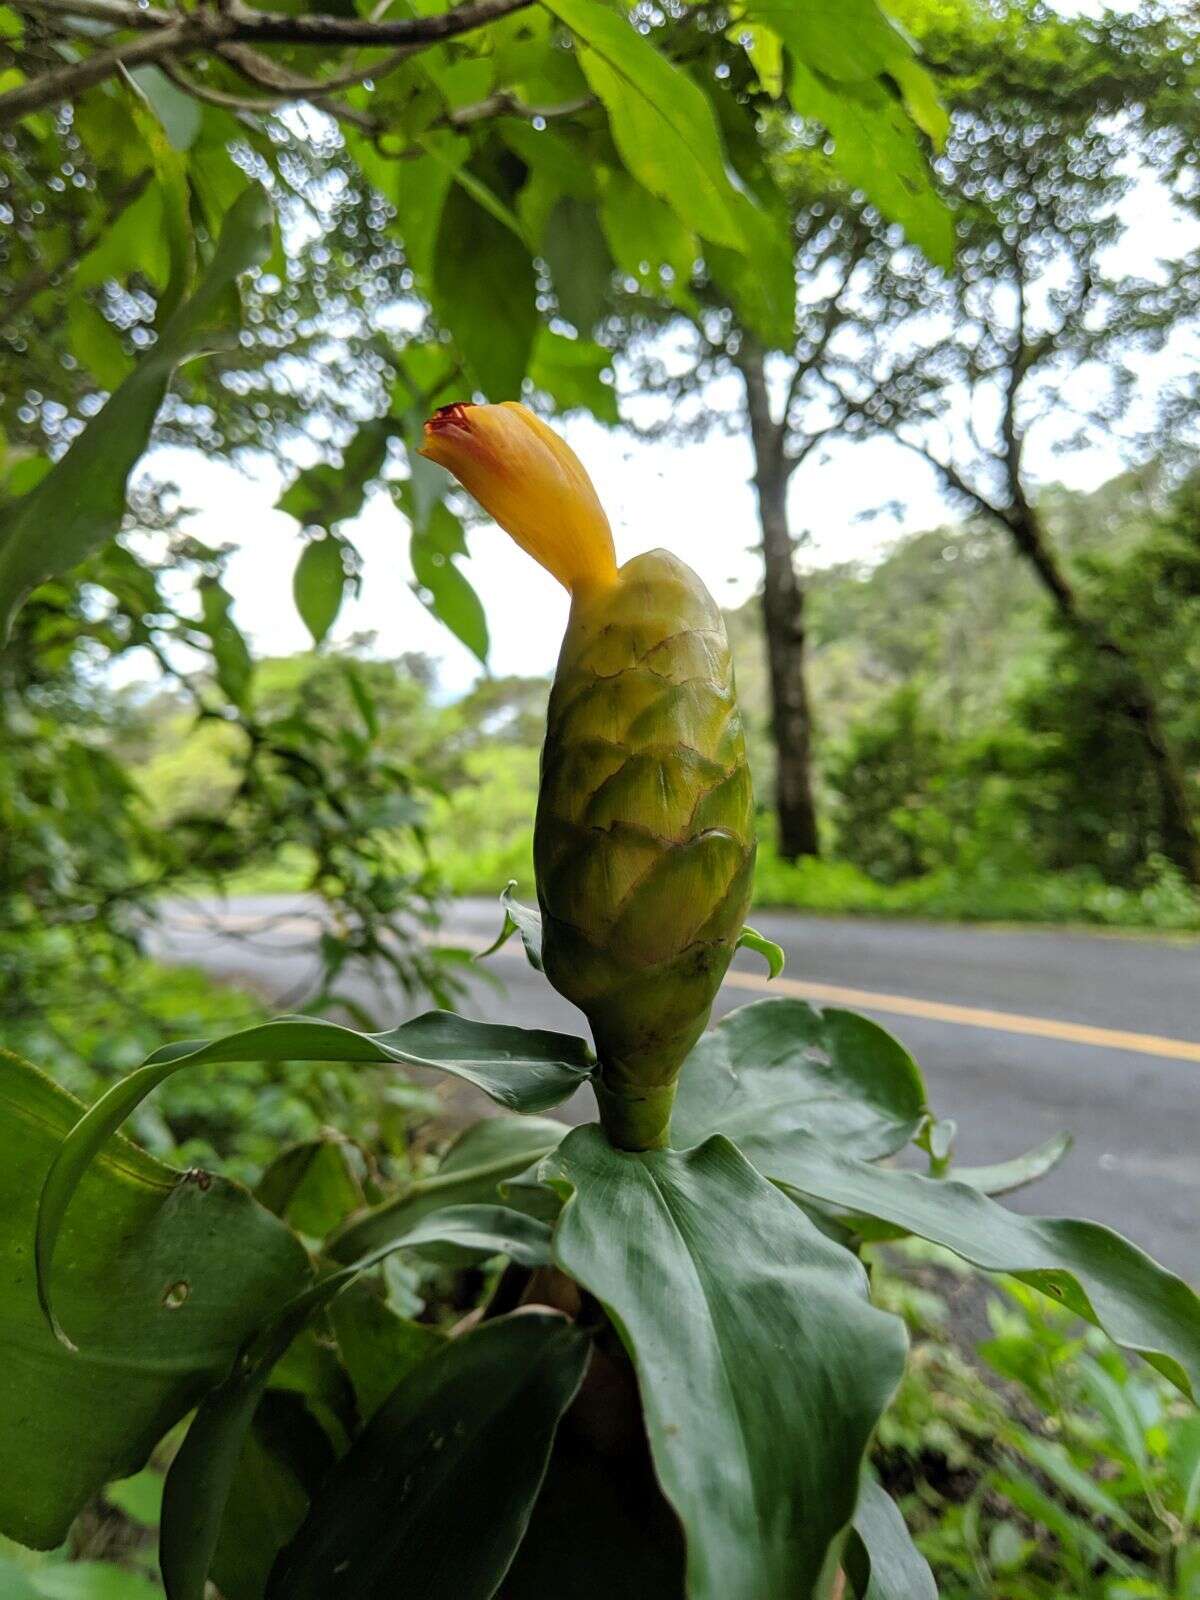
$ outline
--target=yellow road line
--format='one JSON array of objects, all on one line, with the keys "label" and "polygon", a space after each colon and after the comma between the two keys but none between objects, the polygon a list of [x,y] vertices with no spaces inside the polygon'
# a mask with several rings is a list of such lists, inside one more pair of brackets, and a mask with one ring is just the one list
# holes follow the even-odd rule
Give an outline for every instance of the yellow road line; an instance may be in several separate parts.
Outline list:
[{"label": "yellow road line", "polygon": [[[1200,1063],[1200,1042],[1128,1031],[1108,1029],[1083,1023],[991,1010],[781,976],[772,980],[763,975],[738,970],[728,972],[724,981],[728,986],[777,996],[781,995],[954,1025]],[[474,933],[443,929],[436,936],[437,943],[486,948]],[[226,912],[220,919],[230,925],[263,920],[253,915]],[[520,943],[515,940],[494,954],[524,959]]]},{"label": "yellow road line", "polygon": [[1053,1039],[1064,1042],[1184,1060],[1200,1063],[1200,1042],[1106,1028],[1080,1023],[965,1006],[782,977],[771,980],[762,975],[737,971],[726,974],[726,985],[772,994],[781,994],[838,1005],[856,1006],[867,1010],[980,1029]]}]

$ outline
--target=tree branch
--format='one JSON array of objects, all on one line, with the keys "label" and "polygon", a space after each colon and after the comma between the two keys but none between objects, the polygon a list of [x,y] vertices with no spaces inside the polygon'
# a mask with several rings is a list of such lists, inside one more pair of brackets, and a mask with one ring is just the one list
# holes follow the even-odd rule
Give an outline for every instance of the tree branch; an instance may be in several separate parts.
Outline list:
[{"label": "tree branch", "polygon": [[75,97],[119,71],[174,55],[191,53],[203,46],[203,25],[190,18],[123,46],[99,51],[75,63],[41,74],[0,96],[0,127],[10,126],[33,112]]},{"label": "tree branch", "polygon": [[944,461],[927,448],[895,431],[891,436],[905,448],[918,455],[932,467],[949,489],[974,506],[977,511],[998,522],[1011,531],[1013,524],[1010,508],[998,506],[967,481],[952,463]]},{"label": "tree branch", "polygon": [[12,0],[16,9],[25,13],[64,16],[110,23],[114,28],[129,28],[143,30],[154,30],[169,26],[179,21],[179,14],[147,6],[143,8],[133,0]]},{"label": "tree branch", "polygon": [[[125,67],[170,59],[174,64],[200,51],[255,44],[330,45],[348,48],[390,45],[397,47],[395,59],[381,68],[387,71],[406,55],[492,23],[532,4],[532,0],[469,0],[445,12],[390,21],[323,15],[285,15],[258,11],[231,0],[218,11],[193,11],[181,17],[151,9],[144,12],[123,0],[21,0],[25,14],[83,15],[110,21],[116,26],[154,30],[138,40],[98,51],[76,63],[36,76],[0,97],[0,128],[43,108],[74,97]],[[336,78],[318,88],[291,91],[299,95],[323,92],[337,84]],[[345,80],[353,82],[372,73],[366,70]]]}]

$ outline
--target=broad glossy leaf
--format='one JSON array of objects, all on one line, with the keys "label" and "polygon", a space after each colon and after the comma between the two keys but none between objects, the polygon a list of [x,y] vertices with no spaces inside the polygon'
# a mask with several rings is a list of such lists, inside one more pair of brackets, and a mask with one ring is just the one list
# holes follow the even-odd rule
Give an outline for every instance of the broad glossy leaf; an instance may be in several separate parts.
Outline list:
[{"label": "broad glossy leaf", "polygon": [[652,291],[688,308],[692,303],[688,289],[700,250],[694,234],[687,229],[668,205],[622,171],[615,170],[606,175],[602,196],[600,217],[612,254],[622,272],[645,284]]},{"label": "broad glossy leaf", "polygon": [[847,0],[838,6],[789,4],[786,0],[747,0],[746,21],[768,25],[787,44],[792,60],[791,99],[796,110],[823,123],[834,139],[834,161],[852,186],[863,189],[888,217],[900,223],[932,260],[949,267],[953,253],[953,221],[934,184],[929,163],[915,131],[919,128],[937,145],[944,139],[949,120],[938,101],[935,85],[915,54],[909,40],[891,22],[875,0]]},{"label": "broad glossy leaf", "polygon": [[1200,1394],[1200,1300],[1189,1286],[1106,1226],[1085,1221],[1028,1217],[1012,1213],[965,1184],[872,1166],[848,1157],[807,1135],[797,1134],[789,1143],[786,1161],[773,1163],[770,1176],[806,1198],[878,1218],[945,1247],[986,1271],[1007,1273],[1056,1298],[1081,1317],[1104,1330],[1115,1342],[1140,1353],[1193,1399]]},{"label": "broad glossy leaf", "polygon": [[347,1261],[386,1244],[426,1218],[449,1206],[497,1203],[501,1183],[517,1175],[557,1147],[566,1132],[564,1124],[534,1117],[490,1117],[465,1130],[453,1143],[434,1174],[411,1181],[397,1197],[356,1215],[324,1247],[334,1260]]},{"label": "broad glossy leaf", "polygon": [[479,388],[494,402],[519,395],[537,328],[534,267],[527,248],[506,225],[479,204],[459,183],[455,183],[444,201],[434,255],[433,305],[440,321],[452,333]]},{"label": "broad glossy leaf", "polygon": [[531,1311],[496,1320],[446,1344],[443,1351],[405,1377],[328,1479],[302,1529],[278,1563],[268,1592],[271,1600],[391,1600],[400,1592],[430,1600],[490,1600],[514,1557],[542,1481],[558,1424],[581,1382],[590,1349],[589,1337],[555,1314]]},{"label": "broad glossy leaf", "polygon": [[115,390],[130,372],[133,363],[114,328],[91,301],[80,296],[74,296],[67,306],[67,323],[71,352],[84,369],[89,372],[103,389]]},{"label": "broad glossy leaf", "polygon": [[60,1543],[81,1505],[104,1484],[135,1473],[166,1430],[193,1405],[202,1389],[227,1369],[243,1339],[280,1303],[296,1293],[309,1277],[308,1258],[294,1235],[239,1188],[215,1176],[175,1173],[122,1139],[113,1142],[82,1177],[80,1202],[62,1228],[59,1285],[62,1310],[79,1342],[79,1353],[71,1354],[49,1333],[36,1299],[32,1247],[37,1193],[62,1140],[80,1114],[80,1104],[28,1065],[0,1055],[0,1388],[0,1530],[26,1544],[45,1549]]},{"label": "broad glossy leaf", "polygon": [[498,1600],[659,1600],[684,1600],[684,1547],[679,1525],[656,1483],[648,1460],[602,1457],[566,1429],[560,1431],[528,1531],[498,1594]]},{"label": "broad glossy leaf", "polygon": [[149,103],[175,151],[186,151],[194,144],[202,126],[203,109],[198,102],[175,86],[158,67],[148,65],[135,69],[130,75]]},{"label": "broad glossy leaf", "polygon": [[1014,1192],[1038,1180],[1056,1168],[1070,1151],[1073,1141],[1070,1133],[1062,1133],[1020,1155],[999,1163],[974,1167],[954,1166],[950,1174],[957,1182],[964,1183],[986,1195],[996,1196]]},{"label": "broad glossy leaf", "polygon": [[866,1160],[894,1153],[910,1140],[926,1115],[925,1088],[918,1066],[901,1044],[877,1024],[853,1013],[780,997],[752,1003],[729,1014],[699,1041],[683,1067],[672,1122],[672,1142],[678,1149],[697,1144],[714,1132],[725,1133],[768,1178],[779,1176],[792,1138],[811,1132]]},{"label": "broad glossy leaf", "polygon": [[845,1565],[858,1600],[937,1600],[937,1588],[928,1564],[913,1542],[899,1509],[869,1469],[863,1473]]},{"label": "broad glossy leaf", "polygon": [[692,1600],[760,1600],[769,1595],[826,1595],[831,1584],[844,1531],[853,1515],[863,1452],[903,1372],[906,1341],[902,1323],[869,1305],[866,1275],[854,1256],[826,1239],[722,1137],[695,1149],[634,1154],[616,1151],[594,1125],[572,1131],[542,1169],[547,1177],[573,1191],[555,1229],[555,1260],[610,1311],[637,1371],[658,1480],[684,1526],[688,1549],[688,1593]]},{"label": "broad glossy leaf", "polygon": [[471,1021],[449,1012],[434,1011],[380,1034],[365,1034],[319,1018],[283,1018],[234,1033],[216,1041],[181,1041],[155,1050],[143,1066],[111,1087],[80,1119],[60,1147],[43,1185],[37,1218],[36,1253],[38,1292],[45,1314],[58,1331],[50,1305],[49,1276],[55,1245],[68,1205],[84,1173],[112,1133],[157,1085],[186,1066],[249,1061],[339,1061],[397,1065],[442,1071],[472,1083],[508,1109],[532,1112],[545,1110],[567,1098],[590,1077],[589,1054],[583,1040],[570,1036]]},{"label": "broad glossy leaf", "polygon": [[346,543],[335,536],[328,535],[305,545],[295,568],[293,579],[293,595],[297,609],[315,644],[319,646],[325,639],[340,610],[348,582],[345,560]]},{"label": "broad glossy leaf", "polygon": [[671,205],[685,225],[711,241],[741,252],[748,248],[744,218],[751,202],[730,181],[714,113],[701,88],[682,70],[671,63],[621,15],[591,0],[542,0],[577,38],[584,75],[609,114],[611,133],[627,169],[646,189]]},{"label": "broad glossy leaf", "polygon": [[263,190],[253,184],[229,211],[212,263],[194,294],[178,308],[151,349],[35,488],[0,516],[0,642],[6,637],[14,613],[31,587],[75,565],[117,533],[125,508],[125,493],[128,476],[146,448],[155,419],[176,366],[185,359],[222,346],[235,329],[238,313],[234,286],[240,274],[264,259],[269,252],[272,214]]},{"label": "broad glossy leaf", "polygon": [[168,1473],[164,1492],[159,1555],[168,1600],[201,1600],[221,1531],[223,1515],[248,1431],[276,1364],[313,1315],[397,1248],[447,1240],[492,1253],[506,1253],[526,1266],[546,1265],[550,1259],[548,1226],[497,1206],[448,1208],[345,1267],[329,1274],[281,1308],[248,1339],[230,1376],[204,1398]]}]

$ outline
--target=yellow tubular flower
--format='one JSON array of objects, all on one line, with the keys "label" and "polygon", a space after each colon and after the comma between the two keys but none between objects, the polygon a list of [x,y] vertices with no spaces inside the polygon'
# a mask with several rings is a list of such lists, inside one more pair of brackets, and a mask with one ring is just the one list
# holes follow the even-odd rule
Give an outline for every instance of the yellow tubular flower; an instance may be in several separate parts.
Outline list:
[{"label": "yellow tubular flower", "polygon": [[608,587],[618,574],[610,526],[587,473],[571,449],[546,424],[518,402],[493,405],[453,404],[440,408],[426,424],[421,454],[447,468],[515,541],[572,593]]},{"label": "yellow tubular flower", "polygon": [[697,576],[673,555],[660,550],[639,555],[617,571],[609,526],[587,475],[568,447],[521,405],[446,407],[427,423],[424,454],[448,467],[513,538],[572,592],[572,604],[548,710],[534,842],[545,973],[556,989],[586,1013],[597,1049],[601,1119],[613,1144],[636,1151],[665,1145],[678,1072],[704,1026],[743,925],[754,860],[753,800],[722,613]]}]

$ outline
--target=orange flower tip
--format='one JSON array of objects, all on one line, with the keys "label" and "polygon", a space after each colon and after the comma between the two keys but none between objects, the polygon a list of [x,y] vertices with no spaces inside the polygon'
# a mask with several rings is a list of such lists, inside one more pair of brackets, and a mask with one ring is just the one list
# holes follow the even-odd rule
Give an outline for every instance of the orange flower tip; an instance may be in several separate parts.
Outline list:
[{"label": "orange flower tip", "polygon": [[617,571],[611,531],[589,476],[570,447],[543,421],[518,402],[482,406],[457,401],[440,408],[425,422],[421,455],[445,467],[512,538],[574,595],[603,588],[616,581]]},{"label": "orange flower tip", "polygon": [[439,460],[439,441],[452,437],[458,433],[470,434],[469,405],[463,402],[454,402],[438,408],[424,424],[422,449],[417,453],[429,459]]}]

